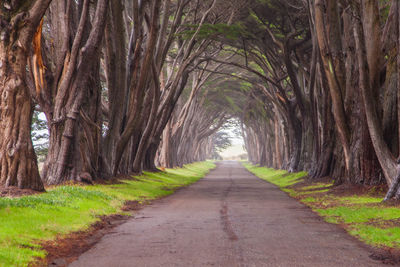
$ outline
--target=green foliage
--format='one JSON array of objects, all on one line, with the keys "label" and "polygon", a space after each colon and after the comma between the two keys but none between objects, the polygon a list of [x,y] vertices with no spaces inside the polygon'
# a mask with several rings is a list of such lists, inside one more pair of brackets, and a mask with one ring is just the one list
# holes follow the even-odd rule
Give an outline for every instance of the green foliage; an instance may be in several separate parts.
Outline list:
[{"label": "green foliage", "polygon": [[390,8],[389,1],[387,0],[381,0],[378,2],[382,2],[380,4],[380,13],[382,20],[382,21],[386,21],[389,15]]},{"label": "green foliage", "polygon": [[235,100],[230,96],[226,94],[224,97],[225,97],[225,99],[228,103],[229,107],[232,111],[233,113],[240,112],[241,110],[241,108],[237,105]]},{"label": "green foliage", "polygon": [[121,209],[126,201],[131,200],[143,201],[149,199],[153,199],[172,194],[176,188],[193,183],[205,175],[215,165],[210,162],[201,162],[187,165],[180,169],[169,169],[164,172],[154,173],[147,173],[132,180],[124,180],[119,184],[87,186],[67,186],[55,187],[46,193],[18,198],[0,198],[0,266],[26,266],[36,257],[43,258],[46,254],[40,246],[40,241],[53,240],[58,236],[62,236],[72,232],[86,229],[93,223],[99,220],[100,215],[123,214]]},{"label": "green foliage", "polygon": [[237,23],[230,25],[222,23],[214,24],[204,23],[206,24],[201,25],[199,31],[199,25],[192,24],[188,24],[185,26],[189,29],[179,33],[184,39],[188,39],[192,38],[194,34],[198,31],[197,35],[196,38],[201,39],[206,39],[212,37],[218,36],[220,37],[224,37],[230,40],[237,40],[241,36],[245,34],[243,27],[240,23]]},{"label": "green foliage", "polygon": [[266,5],[270,8],[273,8],[274,6],[273,2],[270,0],[257,0],[257,2],[261,4]]},{"label": "green foliage", "polygon": [[265,76],[266,75],[264,71],[261,67],[261,66],[254,62],[250,62],[249,66],[256,71]]},{"label": "green foliage", "polygon": [[226,149],[232,145],[231,138],[229,134],[223,131],[218,131],[213,137],[214,148],[217,153],[218,153]]},{"label": "green foliage", "polygon": [[247,82],[244,82],[244,81],[240,83],[240,90],[245,93],[251,91],[253,89],[253,85],[251,83]]}]

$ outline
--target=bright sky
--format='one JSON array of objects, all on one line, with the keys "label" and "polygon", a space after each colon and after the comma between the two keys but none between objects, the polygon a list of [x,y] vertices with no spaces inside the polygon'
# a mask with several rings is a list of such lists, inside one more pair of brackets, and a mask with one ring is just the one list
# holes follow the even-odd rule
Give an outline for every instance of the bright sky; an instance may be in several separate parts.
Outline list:
[{"label": "bright sky", "polygon": [[237,145],[233,145],[222,152],[220,153],[223,159],[230,158],[238,156],[245,154],[247,154],[248,153],[244,150],[243,145],[239,145],[241,144]]},{"label": "bright sky", "polygon": [[[225,150],[220,153],[223,158],[228,158],[237,156],[248,153],[244,150],[244,142],[242,136],[237,136],[235,133],[235,127],[231,127],[223,130],[231,136],[232,145]],[[236,131],[237,133],[237,128]]]}]

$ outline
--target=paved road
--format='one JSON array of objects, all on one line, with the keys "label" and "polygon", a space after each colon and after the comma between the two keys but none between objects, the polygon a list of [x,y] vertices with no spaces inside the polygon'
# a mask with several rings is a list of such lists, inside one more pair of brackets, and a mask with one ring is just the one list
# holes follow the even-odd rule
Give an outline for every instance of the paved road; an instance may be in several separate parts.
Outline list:
[{"label": "paved road", "polygon": [[69,266],[105,266],[109,267],[126,266],[164,266],[180,266],[184,267],[199,266],[308,266],[379,266],[383,265],[369,258],[370,253],[335,225],[327,224],[303,205],[292,199],[272,185],[257,178],[236,162],[224,162],[198,183],[186,188],[167,198],[143,209],[130,220],[107,235],[93,248],[79,257],[80,258]]}]

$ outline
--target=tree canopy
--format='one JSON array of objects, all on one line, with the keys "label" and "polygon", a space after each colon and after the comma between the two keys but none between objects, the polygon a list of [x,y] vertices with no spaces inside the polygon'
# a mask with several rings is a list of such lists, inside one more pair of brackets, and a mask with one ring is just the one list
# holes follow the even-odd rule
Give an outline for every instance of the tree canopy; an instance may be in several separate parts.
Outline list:
[{"label": "tree canopy", "polygon": [[[0,9],[0,175],[0,185],[43,190],[43,184],[58,184],[88,176],[93,180],[157,169],[156,166],[172,167],[211,157],[219,150],[229,145],[229,140],[221,129],[231,119],[237,120],[244,139],[250,162],[264,166],[293,171],[306,170],[313,179],[329,176],[338,184],[347,183],[370,185],[384,183],[389,186],[388,198],[399,196],[400,110],[399,100],[400,46],[400,7],[397,0],[290,0],[286,1],[272,0],[231,1],[221,0],[169,0],[129,1],[125,0],[71,1],[32,0],[28,1],[7,1]],[[34,150],[31,131],[44,127],[37,118],[38,111],[44,114],[48,131],[48,148]],[[43,169],[39,175],[36,153],[45,153],[46,157]]]}]

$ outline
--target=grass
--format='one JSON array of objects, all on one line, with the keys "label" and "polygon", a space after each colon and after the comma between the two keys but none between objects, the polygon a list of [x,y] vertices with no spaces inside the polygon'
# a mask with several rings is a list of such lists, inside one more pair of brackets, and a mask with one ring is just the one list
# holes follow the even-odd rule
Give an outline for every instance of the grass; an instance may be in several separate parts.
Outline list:
[{"label": "grass", "polygon": [[365,225],[357,225],[357,227],[352,227],[349,231],[350,234],[357,236],[366,243],[370,245],[381,247],[387,247],[400,248],[400,227],[382,228]]},{"label": "grass", "polygon": [[289,174],[287,171],[281,170],[277,170],[270,168],[260,167],[252,165],[248,163],[243,163],[243,164],[247,169],[258,177],[271,183],[276,185],[281,188],[285,188],[289,186],[297,183],[303,180],[303,177],[308,174],[305,172],[293,173]]},{"label": "grass", "polygon": [[331,191],[333,183],[316,182],[311,184],[303,185],[304,184],[307,173],[303,172],[289,174],[285,171],[255,166],[247,163],[243,163],[248,170],[260,178],[276,185],[282,190],[311,208],[321,216],[328,222],[338,224],[344,227],[351,235],[355,236],[365,243],[377,247],[382,247],[400,249],[400,210],[399,206],[392,206],[382,203],[384,195],[378,195],[374,187],[364,193],[352,194],[338,195]]},{"label": "grass", "polygon": [[[374,219],[385,220],[383,221],[390,220],[400,218],[400,209],[391,207],[382,208],[382,207],[368,207],[360,205],[354,205],[350,206],[339,206],[331,208],[323,209],[317,209],[316,211],[321,215],[332,221],[338,222],[344,222],[345,224],[364,223],[368,222]],[[330,218],[338,218],[336,219],[332,219]]]},{"label": "grass", "polygon": [[210,170],[216,166],[210,162],[202,162],[187,165],[179,169],[168,169],[164,172],[156,173],[147,172],[133,180],[123,180],[120,184],[85,186],[62,186],[54,188],[43,194],[14,198],[0,198],[0,266],[26,266],[37,257],[42,258],[46,256],[46,252],[38,245],[42,241],[54,240],[58,236],[86,229],[103,215],[119,214],[123,213],[121,209],[126,201],[141,201],[154,199],[172,194],[175,189],[192,183],[203,177]]}]

